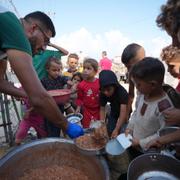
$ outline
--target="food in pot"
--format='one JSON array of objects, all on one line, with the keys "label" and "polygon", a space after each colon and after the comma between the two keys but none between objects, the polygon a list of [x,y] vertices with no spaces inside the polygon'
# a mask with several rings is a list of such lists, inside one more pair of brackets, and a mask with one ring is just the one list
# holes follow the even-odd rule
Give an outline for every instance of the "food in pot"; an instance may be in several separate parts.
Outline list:
[{"label": "food in pot", "polygon": [[75,168],[68,166],[63,165],[61,166],[56,165],[52,165],[48,167],[42,167],[35,169],[34,169],[29,170],[31,171],[25,172],[23,176],[18,179],[20,180],[89,180],[88,176],[83,172]]},{"label": "food in pot", "polygon": [[88,134],[86,134],[77,138],[75,142],[78,147],[85,150],[98,150],[102,149],[105,145],[107,141],[107,139],[101,138],[101,139],[97,141],[94,137],[94,134],[92,133]]}]

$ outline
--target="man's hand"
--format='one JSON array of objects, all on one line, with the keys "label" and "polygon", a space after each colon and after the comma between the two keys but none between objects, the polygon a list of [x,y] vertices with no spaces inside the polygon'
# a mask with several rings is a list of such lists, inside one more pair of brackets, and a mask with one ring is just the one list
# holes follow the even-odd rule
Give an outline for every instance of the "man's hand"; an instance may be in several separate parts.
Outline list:
[{"label": "man's hand", "polygon": [[180,109],[172,108],[174,109],[170,109],[163,112],[164,116],[165,116],[165,120],[167,125],[179,125],[180,123]]},{"label": "man's hand", "polygon": [[77,124],[74,124],[69,122],[68,125],[66,132],[70,138],[76,138],[84,134],[83,128]]}]

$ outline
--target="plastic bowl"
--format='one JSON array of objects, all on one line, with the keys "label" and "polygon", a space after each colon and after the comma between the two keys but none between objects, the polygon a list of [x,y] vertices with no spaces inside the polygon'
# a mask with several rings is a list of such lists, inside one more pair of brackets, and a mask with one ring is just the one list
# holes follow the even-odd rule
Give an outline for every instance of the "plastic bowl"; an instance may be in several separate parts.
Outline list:
[{"label": "plastic bowl", "polygon": [[71,93],[71,90],[67,89],[61,89],[57,90],[51,90],[47,92],[53,97],[56,102],[56,103],[61,104],[67,103],[69,101]]}]

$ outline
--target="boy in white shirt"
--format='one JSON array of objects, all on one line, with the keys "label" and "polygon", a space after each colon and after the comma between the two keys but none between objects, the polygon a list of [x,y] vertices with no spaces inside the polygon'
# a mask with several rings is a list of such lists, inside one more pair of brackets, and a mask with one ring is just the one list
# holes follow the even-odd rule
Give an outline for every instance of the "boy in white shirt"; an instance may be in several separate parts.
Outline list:
[{"label": "boy in white shirt", "polygon": [[133,66],[131,70],[131,74],[132,80],[140,93],[138,100],[136,104],[136,109],[132,115],[129,122],[128,126],[125,132],[127,134],[129,133],[133,135],[132,144],[135,148],[141,147],[142,149],[146,149],[149,142],[154,139],[158,138],[158,131],[165,126],[165,118],[163,112],[166,110],[174,107],[168,95],[164,92],[162,84],[163,84],[165,69],[163,64],[158,59],[147,57]]}]

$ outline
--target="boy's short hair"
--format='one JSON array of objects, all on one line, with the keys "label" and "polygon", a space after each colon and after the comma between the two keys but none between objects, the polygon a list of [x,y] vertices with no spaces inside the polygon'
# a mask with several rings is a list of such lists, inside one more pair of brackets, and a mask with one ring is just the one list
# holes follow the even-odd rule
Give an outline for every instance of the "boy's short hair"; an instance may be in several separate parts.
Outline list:
[{"label": "boy's short hair", "polygon": [[67,62],[68,61],[69,61],[70,58],[73,58],[79,60],[79,56],[75,53],[70,53],[72,54],[69,54]]},{"label": "boy's short hair", "polygon": [[143,47],[135,43],[131,43],[133,44],[130,44],[127,46],[126,47],[123,51],[121,58],[122,63],[124,64],[128,64],[131,60],[132,59],[137,55],[137,51],[141,48]]},{"label": "boy's short hair", "polygon": [[156,81],[160,83],[162,83],[164,79],[165,69],[163,64],[159,59],[150,57],[149,57],[144,58],[144,59],[133,66],[130,72],[130,76],[134,78],[137,78],[144,81],[152,81],[152,80]]},{"label": "boy's short hair", "polygon": [[45,65],[46,69],[50,69],[49,68],[51,64],[51,62],[54,62],[62,66],[62,62],[57,58],[53,56],[52,56],[49,58],[48,59]]},{"label": "boy's short hair", "polygon": [[106,51],[102,51],[102,54],[105,56],[107,56],[107,52]]},{"label": "boy's short hair", "polygon": [[27,20],[31,19],[38,20],[40,24],[41,22],[42,26],[48,30],[50,30],[52,32],[52,36],[53,38],[56,34],[54,25],[52,21],[49,16],[44,13],[40,11],[37,11],[30,13],[25,16],[24,19]]},{"label": "boy's short hair", "polygon": [[90,58],[88,58],[84,60],[83,65],[84,67],[84,64],[88,63],[91,64],[91,65],[96,72],[98,71],[98,64],[97,60]]},{"label": "boy's short hair", "polygon": [[179,28],[180,28],[180,4],[179,0],[168,0],[166,4],[161,6],[161,12],[158,16],[156,20],[157,24],[157,26],[167,31],[172,35],[175,33],[177,33]]}]

